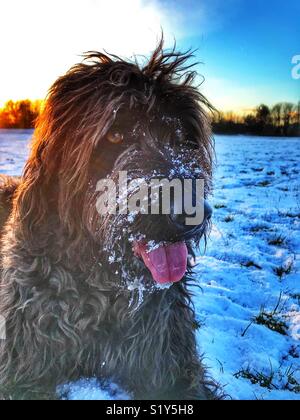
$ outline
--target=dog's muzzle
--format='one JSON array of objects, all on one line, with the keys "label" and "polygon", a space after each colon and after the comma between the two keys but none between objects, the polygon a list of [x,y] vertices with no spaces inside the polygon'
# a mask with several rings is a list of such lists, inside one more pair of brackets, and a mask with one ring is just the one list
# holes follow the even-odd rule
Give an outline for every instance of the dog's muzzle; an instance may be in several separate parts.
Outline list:
[{"label": "dog's muzzle", "polygon": [[203,230],[209,220],[211,219],[213,211],[210,205],[207,200],[203,199],[199,206],[202,206],[203,211],[201,219],[201,223],[192,224],[188,224],[186,220],[192,219],[196,220],[196,212],[192,214],[187,214],[184,210],[179,214],[177,214],[174,208],[174,205],[171,206],[171,212],[169,216],[169,220],[173,227],[177,231],[177,235],[185,238],[185,240],[192,239],[195,235],[199,235]]},{"label": "dog's muzzle", "polygon": [[162,217],[166,217],[165,222],[174,233],[173,242],[155,244],[149,247],[149,243],[142,241],[136,241],[134,245],[134,252],[136,256],[142,259],[144,263],[151,273],[154,281],[161,284],[168,283],[174,283],[179,281],[186,275],[188,260],[188,252],[187,241],[201,237],[205,232],[207,224],[212,215],[212,209],[208,202],[202,199],[202,216],[200,224],[188,224],[187,221],[190,218],[196,217],[196,214],[192,215],[184,212],[177,214],[174,202],[171,207],[171,213]]}]

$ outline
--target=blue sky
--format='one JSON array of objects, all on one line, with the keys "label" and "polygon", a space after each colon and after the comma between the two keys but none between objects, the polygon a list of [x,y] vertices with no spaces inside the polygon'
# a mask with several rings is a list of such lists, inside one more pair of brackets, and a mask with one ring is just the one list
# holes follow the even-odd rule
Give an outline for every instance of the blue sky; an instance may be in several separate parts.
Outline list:
[{"label": "blue sky", "polygon": [[153,49],[163,27],[167,46],[171,46],[175,37],[180,48],[198,48],[197,59],[205,63],[197,68],[206,77],[202,89],[214,105],[221,110],[243,110],[252,108],[263,102],[271,105],[279,101],[298,101],[300,97],[300,80],[292,80],[292,57],[300,54],[300,0],[273,1],[255,0],[74,0],[9,0],[1,3],[0,41],[0,106],[8,99],[33,98],[44,98],[49,87],[57,77],[66,72],[70,66],[79,61],[81,52],[89,50],[107,50],[120,55],[147,54]]},{"label": "blue sky", "polygon": [[290,101],[295,102],[300,100],[300,81],[291,79],[292,57],[300,54],[300,0],[274,0],[270,1],[254,0],[250,1],[242,0],[214,0],[206,1],[188,0],[184,1],[166,0],[161,0],[162,4],[174,10],[182,19],[181,26],[187,30],[181,35],[180,43],[183,47],[194,46],[198,47],[198,58],[205,63],[199,69],[206,78],[207,86],[204,86],[205,91],[219,107],[227,109],[241,109],[250,108],[264,101],[270,105],[278,101]]}]

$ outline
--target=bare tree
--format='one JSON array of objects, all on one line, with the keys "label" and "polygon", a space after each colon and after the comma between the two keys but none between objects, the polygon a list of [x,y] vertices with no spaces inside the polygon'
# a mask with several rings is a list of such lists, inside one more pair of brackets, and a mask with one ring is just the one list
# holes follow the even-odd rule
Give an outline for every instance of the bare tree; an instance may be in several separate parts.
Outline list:
[{"label": "bare tree", "polygon": [[284,130],[285,134],[288,132],[289,127],[291,123],[293,112],[294,104],[290,103],[283,103],[282,111],[283,115]]},{"label": "bare tree", "polygon": [[270,110],[268,106],[264,104],[261,104],[256,110],[256,117],[259,122],[260,122],[264,125],[268,124],[270,122],[271,114]]},{"label": "bare tree", "polygon": [[271,115],[273,123],[276,127],[280,127],[281,126],[282,112],[283,103],[279,103],[272,107]]}]

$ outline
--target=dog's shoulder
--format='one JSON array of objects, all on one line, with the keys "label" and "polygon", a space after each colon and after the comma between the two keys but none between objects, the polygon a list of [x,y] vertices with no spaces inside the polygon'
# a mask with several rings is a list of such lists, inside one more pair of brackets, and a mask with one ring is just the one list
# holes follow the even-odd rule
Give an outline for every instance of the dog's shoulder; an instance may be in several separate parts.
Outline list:
[{"label": "dog's shoulder", "polygon": [[3,227],[8,218],[12,208],[13,197],[16,190],[20,183],[20,178],[15,177],[11,177],[3,175],[0,175],[0,234]]}]

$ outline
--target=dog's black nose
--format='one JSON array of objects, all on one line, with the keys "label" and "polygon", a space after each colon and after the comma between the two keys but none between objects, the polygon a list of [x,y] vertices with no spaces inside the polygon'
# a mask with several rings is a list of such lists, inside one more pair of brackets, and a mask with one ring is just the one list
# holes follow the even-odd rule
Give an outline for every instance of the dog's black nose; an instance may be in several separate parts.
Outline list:
[{"label": "dog's black nose", "polygon": [[212,217],[213,211],[207,200],[203,199],[201,203],[199,201],[195,211],[192,215],[187,213],[184,208],[181,212],[177,212],[174,208],[175,207],[173,204],[169,218],[171,222],[178,230],[186,232],[193,231],[201,226]]}]

